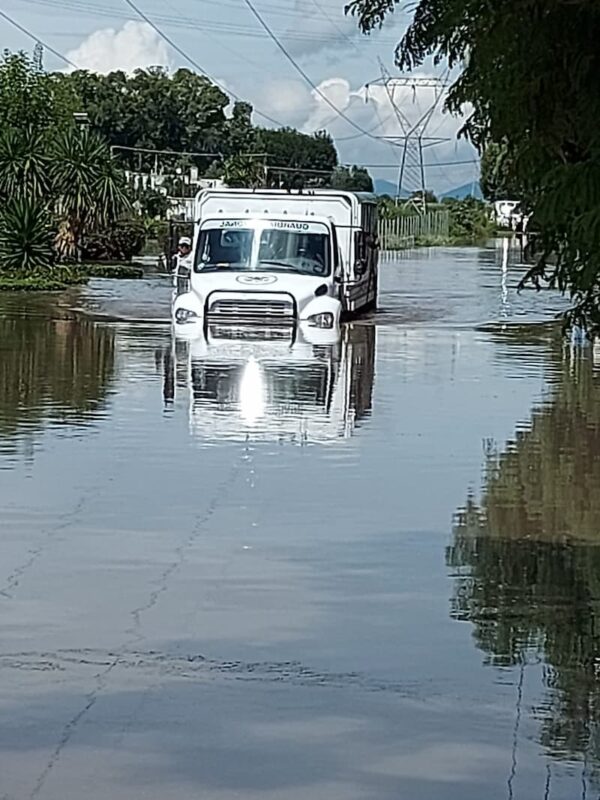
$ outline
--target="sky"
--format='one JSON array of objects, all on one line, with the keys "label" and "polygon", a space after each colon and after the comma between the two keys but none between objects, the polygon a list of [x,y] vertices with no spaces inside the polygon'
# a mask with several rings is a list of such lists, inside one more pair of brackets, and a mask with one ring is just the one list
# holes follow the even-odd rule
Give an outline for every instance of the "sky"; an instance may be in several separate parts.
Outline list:
[{"label": "sky", "polygon": [[[381,83],[381,63],[392,77],[401,77],[394,65],[394,49],[411,17],[400,5],[381,30],[364,37],[358,30],[356,20],[344,14],[344,0],[253,0],[255,8],[306,76],[301,76],[265,31],[244,0],[135,0],[137,6],[156,26],[221,85],[282,125],[291,125],[308,133],[325,128],[334,138],[342,162],[367,165],[372,176],[397,183],[402,148],[381,137],[402,136],[402,125],[390,101],[389,92],[410,127],[415,124],[434,100],[435,89],[395,85],[388,91]],[[5,0],[2,11],[79,67],[104,72],[160,65],[172,68],[191,65],[123,0]],[[431,117],[425,136],[448,140],[426,148],[426,186],[439,193],[477,180],[476,152],[466,140],[456,138],[463,120],[443,113],[441,101]],[[31,50],[34,42],[4,19],[0,19],[1,48]],[[417,155],[409,152],[406,188],[418,188]],[[47,51],[44,60],[47,69],[65,69],[65,64]],[[441,76],[443,69],[426,64],[416,76]],[[254,122],[273,126],[257,113]]]}]

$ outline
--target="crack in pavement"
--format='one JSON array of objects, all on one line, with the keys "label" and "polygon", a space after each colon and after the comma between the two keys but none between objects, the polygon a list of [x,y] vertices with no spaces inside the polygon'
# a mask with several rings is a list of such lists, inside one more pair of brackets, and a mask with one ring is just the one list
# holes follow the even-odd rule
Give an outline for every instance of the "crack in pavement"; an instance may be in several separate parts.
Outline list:
[{"label": "crack in pavement", "polygon": [[230,476],[219,486],[215,495],[212,499],[203,515],[197,519],[192,530],[186,540],[179,545],[174,551],[175,558],[165,569],[156,582],[156,587],[151,593],[146,603],[134,609],[130,613],[132,624],[125,634],[129,634],[132,640],[131,644],[139,644],[145,638],[141,631],[141,616],[156,606],[160,598],[168,589],[169,580],[173,574],[177,572],[185,562],[187,553],[212,517],[217,509],[220,503],[235,481],[241,468],[238,464]]},{"label": "crack in pavement", "polygon": [[205,511],[196,521],[189,535],[174,551],[176,556],[159,577],[156,588],[151,592],[147,602],[143,605],[131,611],[132,625],[125,633],[129,635],[129,639],[124,642],[119,651],[104,664],[105,668],[95,675],[96,685],[86,696],[86,701],[82,708],[68,721],[48,761],[39,775],[30,796],[30,800],[34,800],[41,793],[49,775],[60,759],[62,753],[82,720],[94,706],[107,685],[107,678],[112,671],[122,660],[131,647],[145,638],[141,631],[141,616],[155,606],[163,593],[167,591],[170,578],[185,562],[188,552],[214,514],[227,491],[231,489],[241,468],[241,464],[236,464],[230,474],[220,485]]},{"label": "crack in pavement", "polygon": [[12,600],[15,591],[18,587],[22,578],[44,552],[56,535],[65,530],[79,517],[89,499],[92,489],[80,497],[73,510],[61,516],[60,521],[43,529],[39,543],[27,551],[29,557],[18,566],[5,578],[4,583],[0,590],[0,596]]}]

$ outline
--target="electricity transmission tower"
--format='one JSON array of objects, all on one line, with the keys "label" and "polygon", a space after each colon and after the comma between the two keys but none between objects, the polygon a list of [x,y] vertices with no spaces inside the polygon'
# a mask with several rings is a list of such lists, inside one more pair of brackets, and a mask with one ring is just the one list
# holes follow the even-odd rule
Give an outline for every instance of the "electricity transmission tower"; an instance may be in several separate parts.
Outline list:
[{"label": "electricity transmission tower", "polygon": [[[397,203],[402,198],[414,198],[409,200],[421,212],[426,211],[426,180],[424,154],[425,149],[446,142],[448,138],[426,135],[432,118],[440,103],[447,85],[448,77],[447,71],[441,78],[412,76],[408,77],[392,77],[380,60],[381,77],[366,85],[366,100],[369,101],[369,87],[378,85],[384,87],[387,97],[399,126],[399,131],[397,135],[378,137],[401,149],[399,165],[397,192]],[[421,99],[428,100],[425,104],[421,105]]]},{"label": "electricity transmission tower", "polygon": [[35,71],[39,73],[43,72],[43,60],[44,50],[42,45],[40,42],[36,42],[33,52],[33,66]]}]

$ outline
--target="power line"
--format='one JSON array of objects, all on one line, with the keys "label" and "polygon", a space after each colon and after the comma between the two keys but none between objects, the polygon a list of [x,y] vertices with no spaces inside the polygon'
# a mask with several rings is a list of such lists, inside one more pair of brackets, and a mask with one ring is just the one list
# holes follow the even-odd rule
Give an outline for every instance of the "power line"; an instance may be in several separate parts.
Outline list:
[{"label": "power line", "polygon": [[[219,20],[205,20],[201,22],[194,18],[181,15],[153,14],[154,22],[170,28],[181,28],[187,30],[209,31],[228,36],[239,36],[245,38],[256,38],[265,39],[269,37],[262,29],[248,30],[247,26]],[[103,5],[85,3],[81,0],[20,0],[30,4],[48,8],[52,7],[64,10],[68,9],[92,16],[103,16],[109,18],[129,19],[127,12]],[[331,39],[326,35],[322,34],[292,30],[277,32],[277,36],[281,39],[305,42],[317,42],[325,44]],[[225,0],[208,0],[208,3],[220,8],[239,9],[239,5]],[[271,12],[281,14],[288,18],[291,26],[301,18],[298,14],[279,10]],[[378,37],[378,44],[396,44],[395,39]]]},{"label": "power line", "polygon": [[42,40],[3,11],[0,9],[0,16],[10,23],[14,27],[34,41],[38,43],[55,56],[68,65],[76,69],[80,69],[71,60]]},{"label": "power line", "polygon": [[[476,164],[480,164],[480,160],[475,159],[463,160],[448,162],[439,162],[425,163],[424,166],[428,168],[438,168],[458,166]],[[359,164],[358,166],[371,169],[397,169],[399,164],[395,164]]]},{"label": "power line", "polygon": [[[215,79],[197,62],[192,58],[166,34],[131,0],[123,0],[127,5],[139,16],[165,41],[181,56],[204,76],[225,93],[230,95],[239,102],[244,102],[241,97],[232,91],[225,88]],[[285,127],[284,123],[268,115],[256,108],[254,108],[255,113],[270,122],[279,127]]]},{"label": "power line", "polygon": [[[389,115],[382,120],[381,119],[377,113],[378,118],[378,122],[369,130],[372,134],[377,128],[381,127],[391,120],[394,115],[392,114]],[[361,133],[360,133],[342,137],[334,137],[336,142],[343,142],[348,141],[355,140],[362,137],[364,135]],[[376,137],[383,140],[382,137]]]},{"label": "power line", "polygon": [[244,0],[249,9],[281,52],[294,68],[303,78],[307,83],[334,112],[360,132],[370,138],[378,140],[376,136],[359,125],[333,103],[327,96],[312,80],[303,69],[290,54],[268,25],[250,0]]},{"label": "power line", "polygon": [[335,20],[334,21],[319,3],[318,0],[312,0],[313,4],[321,14],[330,24],[333,27],[340,33],[345,40],[349,42],[352,47],[362,56],[362,54],[355,40],[348,35]]},{"label": "power line", "polygon": [[222,158],[222,153],[216,152],[177,151],[148,148],[127,146],[123,145],[111,145],[111,150],[117,150],[149,154],[174,156],[179,157],[217,157]]},{"label": "power line", "polygon": [[[246,71],[251,64],[256,71],[261,73],[270,74],[266,68],[264,63],[260,63],[250,58],[228,44],[228,36],[225,36],[218,32],[216,34],[220,42],[220,47],[226,50],[235,58],[243,63]],[[184,27],[189,28],[191,20],[183,16],[173,5],[169,0],[162,0],[166,7],[175,15],[174,19],[182,23]],[[209,24],[205,22],[203,29],[211,28]],[[221,4],[223,0],[218,0]],[[198,28],[202,27],[199,23]]]}]

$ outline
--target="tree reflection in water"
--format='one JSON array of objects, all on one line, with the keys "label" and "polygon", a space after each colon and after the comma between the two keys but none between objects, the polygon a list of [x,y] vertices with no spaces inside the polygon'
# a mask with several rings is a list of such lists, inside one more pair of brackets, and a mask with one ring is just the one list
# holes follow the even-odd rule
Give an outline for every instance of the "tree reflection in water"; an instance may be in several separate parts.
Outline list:
[{"label": "tree reflection in water", "polygon": [[453,544],[448,548],[447,562],[456,580],[450,609],[453,617],[473,623],[476,644],[486,655],[487,663],[505,666],[521,665],[538,655],[544,666],[544,681],[547,694],[543,707],[535,712],[541,720],[541,742],[553,757],[582,759],[587,774],[598,785],[600,746],[600,626],[600,375],[596,374],[589,352],[574,356],[557,341],[551,348],[556,380],[550,400],[533,411],[529,425],[501,452],[488,452],[481,502],[470,496],[455,518]]},{"label": "tree reflection in water", "polygon": [[4,452],[21,444],[37,429],[47,421],[83,424],[98,413],[106,397],[114,371],[115,353],[114,332],[108,327],[61,313],[59,308],[37,298],[22,308],[3,302],[4,314],[0,315],[0,441]]}]

